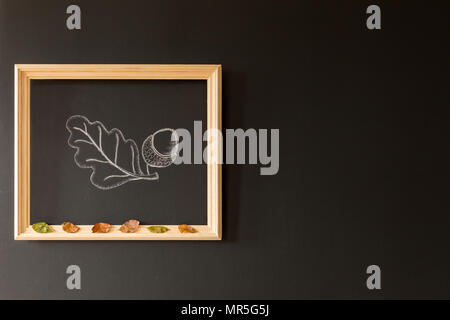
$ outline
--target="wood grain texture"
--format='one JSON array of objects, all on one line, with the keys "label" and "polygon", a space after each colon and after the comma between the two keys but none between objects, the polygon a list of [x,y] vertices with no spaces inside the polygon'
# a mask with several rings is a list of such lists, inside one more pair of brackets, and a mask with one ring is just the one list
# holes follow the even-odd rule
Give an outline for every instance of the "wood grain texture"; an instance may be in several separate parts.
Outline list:
[{"label": "wood grain texture", "polygon": [[92,233],[92,229],[93,225],[80,225],[80,230],[76,233],[67,233],[63,231],[61,225],[51,225],[53,232],[45,233],[38,233],[33,230],[31,226],[27,227],[26,231],[17,236],[15,240],[218,240],[217,236],[208,226],[202,225],[192,225],[199,232],[193,233],[180,233],[177,225],[165,225],[170,230],[165,233],[152,233],[146,228],[150,225],[141,225],[136,233],[124,233],[119,231],[120,225],[113,225],[110,232],[106,233]]},{"label": "wood grain texture", "polygon": [[19,64],[15,66],[22,72],[32,79],[166,79],[207,80],[221,65],[110,65],[84,64],[76,65],[66,64],[56,65],[52,64],[40,65],[34,65],[30,64],[24,65]]},{"label": "wood grain texture", "polygon": [[221,224],[222,216],[222,167],[221,169],[223,144],[222,137],[222,107],[221,103],[222,99],[221,73],[221,66],[218,66],[208,79],[207,88],[207,104],[208,110],[207,114],[208,130],[208,146],[215,146],[215,148],[208,147],[208,172],[207,176],[208,182],[208,227],[214,232],[220,240],[222,236],[222,228]]},{"label": "wood grain texture", "polygon": [[210,150],[222,150],[222,136],[215,135],[210,133],[208,137],[207,192],[207,225],[194,226],[199,232],[191,234],[183,234],[179,232],[177,226],[166,226],[171,230],[163,234],[152,234],[143,225],[137,233],[122,233],[117,229],[121,226],[114,226],[111,232],[105,234],[91,233],[92,226],[81,226],[80,232],[73,234],[65,233],[60,226],[52,226],[56,232],[44,234],[36,233],[30,225],[30,79],[125,79],[134,80],[138,79],[181,80],[207,80],[207,124],[208,132],[221,132],[222,127],[221,84],[221,65],[136,65],[84,64],[80,65],[70,64],[16,64],[15,69],[15,228],[14,235],[16,240],[222,240],[222,186],[221,165],[217,153]]}]

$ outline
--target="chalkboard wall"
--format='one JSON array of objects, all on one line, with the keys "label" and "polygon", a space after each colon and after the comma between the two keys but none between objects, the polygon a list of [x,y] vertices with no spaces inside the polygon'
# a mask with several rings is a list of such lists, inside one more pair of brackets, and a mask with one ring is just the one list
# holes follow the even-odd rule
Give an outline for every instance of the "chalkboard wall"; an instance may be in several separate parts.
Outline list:
[{"label": "chalkboard wall", "polygon": [[[206,81],[104,80],[34,80],[31,84],[31,118],[30,122],[31,132],[31,208],[31,223],[45,221],[52,224],[60,224],[64,221],[73,221],[79,224],[94,224],[100,221],[104,221],[114,224],[121,224],[131,218],[138,219],[143,224],[206,224],[207,210],[207,176],[206,165],[174,165],[164,168],[151,168],[151,172],[157,172],[160,178],[156,181],[135,181],[110,190],[103,190],[96,187],[89,180],[93,170],[79,168],[74,161],[75,150],[69,147],[67,142],[69,135],[65,122],[72,116],[81,115],[92,121],[100,121],[108,131],[117,127],[126,138],[135,141],[140,151],[143,141],[151,134],[163,128],[184,128],[193,133],[194,121],[201,121],[206,128]],[[130,152],[122,147],[118,154],[119,158],[129,159]],[[108,148],[108,141],[103,140],[104,147]],[[145,169],[145,162],[141,160],[141,166]],[[165,140],[170,143],[170,135]],[[159,143],[167,148],[168,144]],[[159,151],[165,149],[161,145]]]},{"label": "chalkboard wall", "polygon": [[[242,298],[450,298],[450,267],[449,136],[449,25],[447,4],[406,1],[377,2],[382,10],[382,30],[367,30],[366,23],[368,1],[83,1],[76,1],[82,12],[82,29],[70,31],[66,27],[66,8],[72,1],[0,0],[0,298],[126,298],[150,299],[155,298],[213,299]],[[260,176],[258,165],[228,165],[223,168],[223,204],[224,240],[219,242],[22,242],[13,240],[13,159],[14,63],[194,63],[223,64],[223,128],[280,128],[280,171],[275,176]],[[84,96],[71,97],[73,87],[85,92],[92,104],[87,111],[97,120],[101,98],[94,96],[103,90],[109,101],[116,89],[100,81],[89,88],[74,81],[63,84],[56,82],[33,84],[33,101],[39,101],[39,95],[51,96],[53,105],[40,105],[50,115],[60,100],[65,106]],[[379,265],[382,272],[382,290],[368,290],[366,286],[366,267],[373,264]],[[66,289],[66,267],[73,263],[82,269],[82,290]],[[123,91],[139,90],[139,96],[121,99],[133,106],[146,103],[147,89],[118,83]],[[182,103],[194,104],[206,89],[196,85],[183,93]],[[45,183],[34,171],[31,177],[44,183],[44,188],[66,190],[55,181]],[[190,205],[185,202],[186,213],[192,221],[202,218],[188,212],[203,201],[199,198]],[[192,196],[201,187],[187,178],[183,185]],[[153,124],[147,132],[132,132],[141,138],[155,130]],[[107,118],[113,127],[120,127],[115,115]],[[179,167],[168,170],[179,170],[188,175],[195,174]],[[189,122],[201,114],[192,114],[192,118],[179,120]],[[163,84],[160,90],[177,90]],[[36,136],[48,134],[43,127]]]}]

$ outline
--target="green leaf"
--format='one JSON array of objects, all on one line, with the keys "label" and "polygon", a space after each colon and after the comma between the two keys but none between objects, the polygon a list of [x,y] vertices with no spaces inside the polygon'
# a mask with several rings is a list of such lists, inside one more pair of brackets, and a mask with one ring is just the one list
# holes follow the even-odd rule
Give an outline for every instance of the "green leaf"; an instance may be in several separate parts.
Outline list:
[{"label": "green leaf", "polygon": [[148,229],[150,232],[157,233],[164,233],[168,231],[169,229],[167,227],[161,226],[152,226],[148,227]]},{"label": "green leaf", "polygon": [[43,222],[39,222],[32,225],[33,230],[39,233],[45,233],[52,232],[53,230],[47,223]]}]

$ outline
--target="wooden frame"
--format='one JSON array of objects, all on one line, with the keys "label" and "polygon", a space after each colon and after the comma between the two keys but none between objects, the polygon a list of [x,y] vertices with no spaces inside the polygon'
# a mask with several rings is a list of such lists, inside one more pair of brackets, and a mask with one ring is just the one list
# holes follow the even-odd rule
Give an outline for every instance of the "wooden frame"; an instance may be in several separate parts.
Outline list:
[{"label": "wooden frame", "polygon": [[[15,228],[14,235],[16,240],[220,240],[222,235],[222,210],[221,165],[217,157],[220,156],[209,151],[207,169],[207,225],[194,225],[198,233],[179,233],[177,225],[168,225],[169,231],[161,234],[149,232],[144,224],[136,233],[123,233],[119,231],[119,225],[114,225],[109,233],[91,233],[92,224],[80,226],[81,230],[74,234],[63,232],[61,225],[52,225],[54,232],[41,234],[34,231],[30,225],[30,79],[126,79],[207,80],[207,128],[221,131],[221,65],[75,65],[17,64],[15,68],[15,213]],[[217,135],[209,134],[208,144],[213,143],[220,146]]]}]

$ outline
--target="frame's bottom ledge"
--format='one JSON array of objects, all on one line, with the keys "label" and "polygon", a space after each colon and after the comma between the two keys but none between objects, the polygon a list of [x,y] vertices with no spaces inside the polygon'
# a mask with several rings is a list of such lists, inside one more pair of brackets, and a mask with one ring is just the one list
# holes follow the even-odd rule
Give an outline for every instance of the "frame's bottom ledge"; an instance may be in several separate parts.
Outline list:
[{"label": "frame's bottom ledge", "polygon": [[178,229],[178,225],[165,225],[169,230],[164,233],[152,233],[146,228],[151,225],[141,225],[136,233],[124,233],[119,230],[120,225],[111,225],[111,231],[107,233],[92,233],[92,229],[93,225],[79,225],[80,229],[77,233],[68,233],[63,231],[61,225],[51,225],[53,232],[45,233],[37,233],[30,226],[23,232],[15,236],[15,240],[221,240],[220,236],[216,233],[207,225],[191,225],[198,231],[195,233],[181,233]]}]

